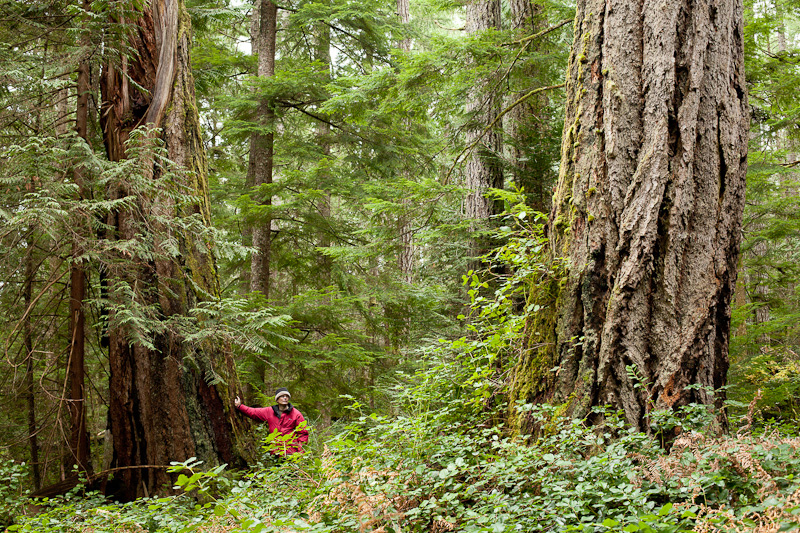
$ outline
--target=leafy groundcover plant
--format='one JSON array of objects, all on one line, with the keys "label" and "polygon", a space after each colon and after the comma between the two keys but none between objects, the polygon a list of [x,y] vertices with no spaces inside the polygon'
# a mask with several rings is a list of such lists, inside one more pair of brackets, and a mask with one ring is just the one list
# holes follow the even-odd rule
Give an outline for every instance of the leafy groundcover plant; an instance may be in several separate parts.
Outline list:
[{"label": "leafy groundcover plant", "polygon": [[554,406],[522,406],[541,424],[541,437],[506,436],[502,425],[490,426],[478,413],[466,414],[454,400],[452,405],[394,417],[360,414],[326,439],[318,438],[313,450],[301,457],[275,466],[265,454],[264,463],[250,473],[226,473],[221,467],[206,472],[195,460],[173,465],[179,495],[139,500],[125,505],[106,502],[98,494],[74,494],[38,503],[37,514],[19,516],[8,531],[286,532],[453,531],[502,533],[519,531],[648,532],[709,531],[791,531],[800,523],[800,437],[774,434],[714,436],[687,426],[667,451],[649,436],[628,430],[616,414],[605,412],[607,423],[602,429],[586,426],[583,421],[560,417]]}]

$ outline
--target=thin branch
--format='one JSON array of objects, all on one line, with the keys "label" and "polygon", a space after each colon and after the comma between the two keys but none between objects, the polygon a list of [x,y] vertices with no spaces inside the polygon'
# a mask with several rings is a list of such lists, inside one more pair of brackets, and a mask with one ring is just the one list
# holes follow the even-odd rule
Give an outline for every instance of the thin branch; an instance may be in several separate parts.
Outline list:
[{"label": "thin branch", "polygon": [[517,44],[521,44],[530,41],[534,40],[560,28],[569,23],[575,19],[565,19],[555,25],[548,28],[537,33],[523,38],[518,40],[509,42],[504,44],[504,46],[509,46]]},{"label": "thin branch", "polygon": [[459,28],[449,28],[444,26],[436,20],[434,20],[434,24],[440,28],[449,31],[463,31],[467,28],[466,27],[465,25]]},{"label": "thin branch", "polygon": [[442,185],[447,185],[454,169],[460,162],[462,156],[476,147],[489,130],[493,128],[502,117],[514,108],[529,98],[537,94],[545,91],[564,87],[565,83],[561,84],[538,88],[530,91],[518,99],[499,113],[491,123],[484,128],[476,140],[462,150],[455,159],[449,170],[442,181]]},{"label": "thin branch", "polygon": [[33,308],[41,297],[48,291],[48,289],[66,275],[66,269],[63,273],[48,283],[39,293],[30,304],[22,316],[8,336],[6,342],[4,349],[5,356],[8,362],[11,362],[8,358],[8,350],[11,343],[15,337],[17,331],[23,321],[31,312]]}]

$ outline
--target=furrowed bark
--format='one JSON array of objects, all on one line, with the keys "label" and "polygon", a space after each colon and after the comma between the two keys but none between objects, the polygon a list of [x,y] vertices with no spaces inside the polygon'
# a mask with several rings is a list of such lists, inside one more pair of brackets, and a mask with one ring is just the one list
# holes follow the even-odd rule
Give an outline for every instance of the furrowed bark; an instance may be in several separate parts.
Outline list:
[{"label": "furrowed bark", "polygon": [[[466,188],[468,192],[465,202],[465,213],[467,218],[476,221],[475,230],[484,229],[478,225],[484,223],[499,210],[494,200],[486,197],[489,188],[503,188],[503,175],[499,157],[502,150],[502,136],[499,129],[492,129],[484,133],[484,129],[495,121],[499,113],[499,97],[488,93],[488,83],[477,84],[468,98],[466,108],[471,124],[466,131],[465,142],[469,147],[479,140],[477,145],[468,156],[466,164]],[[489,30],[499,30],[501,22],[500,3],[496,0],[474,0],[466,5],[466,29],[469,34],[476,34]],[[477,257],[488,251],[489,244],[485,238],[476,237],[473,241],[471,255]],[[476,261],[472,261],[472,269],[480,265]]]},{"label": "furrowed bark", "polygon": [[[274,77],[277,23],[277,5],[268,0],[258,0],[254,7],[254,16],[259,20],[253,24],[255,32],[252,38],[254,49],[258,56],[258,76],[266,78]],[[254,292],[259,291],[268,299],[270,292],[270,265],[272,216],[266,216],[252,228],[253,246],[256,250],[251,259],[251,271],[250,290]],[[256,132],[251,135],[248,169],[248,182],[253,188],[273,183],[274,131],[268,132]],[[269,129],[274,128],[275,115],[272,101],[264,98],[258,107],[257,120],[260,126]],[[272,204],[272,196],[263,192],[257,193],[260,205],[268,206]]]},{"label": "furrowed bark", "polygon": [[640,2],[587,0],[578,2],[574,41],[567,78],[568,103],[562,145],[562,163],[550,219],[551,253],[567,258],[567,273],[557,306],[555,361],[558,367],[549,389],[556,401],[567,402],[572,415],[587,416],[592,406],[605,405],[623,409],[628,422],[641,429],[648,429],[647,413],[656,408],[673,408],[693,402],[711,403],[707,390],[686,390],[687,385],[697,384],[715,389],[725,385],[732,295],[735,284],[744,197],[748,118],[743,67],[742,8],[740,1],[713,2],[709,0]]}]

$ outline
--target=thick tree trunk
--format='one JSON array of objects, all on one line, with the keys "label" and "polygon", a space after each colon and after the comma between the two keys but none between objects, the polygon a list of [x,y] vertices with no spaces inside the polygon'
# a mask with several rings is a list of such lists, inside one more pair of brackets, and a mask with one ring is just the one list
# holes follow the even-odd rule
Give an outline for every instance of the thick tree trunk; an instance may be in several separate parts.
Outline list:
[{"label": "thick tree trunk", "polygon": [[[551,247],[555,256],[566,256],[566,277],[558,302],[554,362],[558,369],[544,391],[556,401],[566,402],[573,415],[586,416],[594,405],[621,408],[632,425],[647,430],[649,410],[712,401],[706,390],[686,389],[692,383],[717,389],[726,383],[731,296],[735,285],[744,196],[748,117],[743,68],[742,7],[739,0],[661,1],[580,0],[577,6],[576,29],[567,82],[568,104],[562,144],[562,164],[550,222]],[[525,373],[533,373],[530,367],[520,369],[515,387],[520,390]]]},{"label": "thick tree trunk", "polygon": [[[274,76],[277,22],[277,5],[269,0],[258,0],[254,7],[254,15],[253,34],[251,40],[254,50],[258,56],[258,76],[268,78]],[[253,246],[256,250],[251,259],[251,271],[250,290],[254,292],[258,291],[268,298],[270,293],[271,216],[266,216],[252,228]],[[255,188],[273,183],[274,131],[253,133],[251,137],[248,172],[248,183]],[[259,106],[256,119],[260,126],[271,131],[274,127],[274,117],[273,101],[263,100]],[[272,202],[272,196],[261,191],[257,193],[257,200],[261,205],[270,206]]]},{"label": "thick tree trunk", "polygon": [[[485,128],[494,122],[499,114],[499,97],[493,92],[488,90],[488,84],[477,84],[467,101],[466,111],[469,116],[470,126],[466,131],[465,141],[468,147],[477,142],[476,147],[471,151],[466,164],[466,187],[468,192],[465,203],[465,213],[468,218],[476,221],[475,229],[481,230],[482,221],[486,221],[499,210],[495,201],[485,197],[489,188],[503,188],[503,175],[499,157],[502,150],[502,136],[499,128],[493,128],[484,133]],[[468,33],[474,34],[489,30],[499,30],[501,22],[500,2],[496,0],[474,0],[466,5],[466,28]],[[484,238],[477,238],[473,241],[471,253],[473,257],[487,252],[488,244]]]},{"label": "thick tree trunk", "polygon": [[[145,125],[159,127],[169,158],[183,170],[177,178],[197,201],[178,207],[169,195],[136,199],[138,209],[116,211],[108,220],[119,240],[136,239],[142,221],[157,229],[151,237],[155,256],[134,258],[135,274],[121,274],[134,290],[137,303],[157,307],[162,318],[182,317],[202,299],[219,297],[219,285],[211,243],[189,232],[165,235],[166,228],[158,228],[158,217],[199,216],[206,224],[210,223],[208,180],[189,59],[190,43],[189,16],[180,0],[155,0],[139,19],[132,44],[138,61],[122,65],[123,72],[107,67],[102,76],[104,138],[110,160],[120,160],[126,156],[125,143],[134,127]],[[113,445],[113,467],[121,468],[108,490],[125,499],[170,490],[172,483],[164,468],[135,468],[142,466],[161,466],[196,456],[207,465],[241,462],[240,422],[230,407],[238,385],[231,353],[222,346],[189,345],[179,332],[170,330],[154,333],[153,348],[130,340],[127,329],[111,315],[109,332],[110,388],[109,419]],[[165,238],[177,241],[180,253],[176,259],[163,252]],[[110,191],[113,198],[129,194],[125,190]],[[160,166],[152,165],[152,176],[159,177]],[[147,90],[141,92],[134,83]]]}]

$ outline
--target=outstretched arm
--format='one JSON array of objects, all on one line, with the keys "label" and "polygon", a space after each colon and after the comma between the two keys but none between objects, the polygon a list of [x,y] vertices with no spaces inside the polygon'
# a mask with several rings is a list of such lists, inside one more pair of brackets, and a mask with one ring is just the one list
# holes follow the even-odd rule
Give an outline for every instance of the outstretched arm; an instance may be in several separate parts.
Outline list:
[{"label": "outstretched arm", "polygon": [[272,408],[255,408],[249,407],[243,404],[237,395],[234,400],[234,405],[236,409],[245,415],[255,420],[262,421],[267,421],[267,411]]}]

